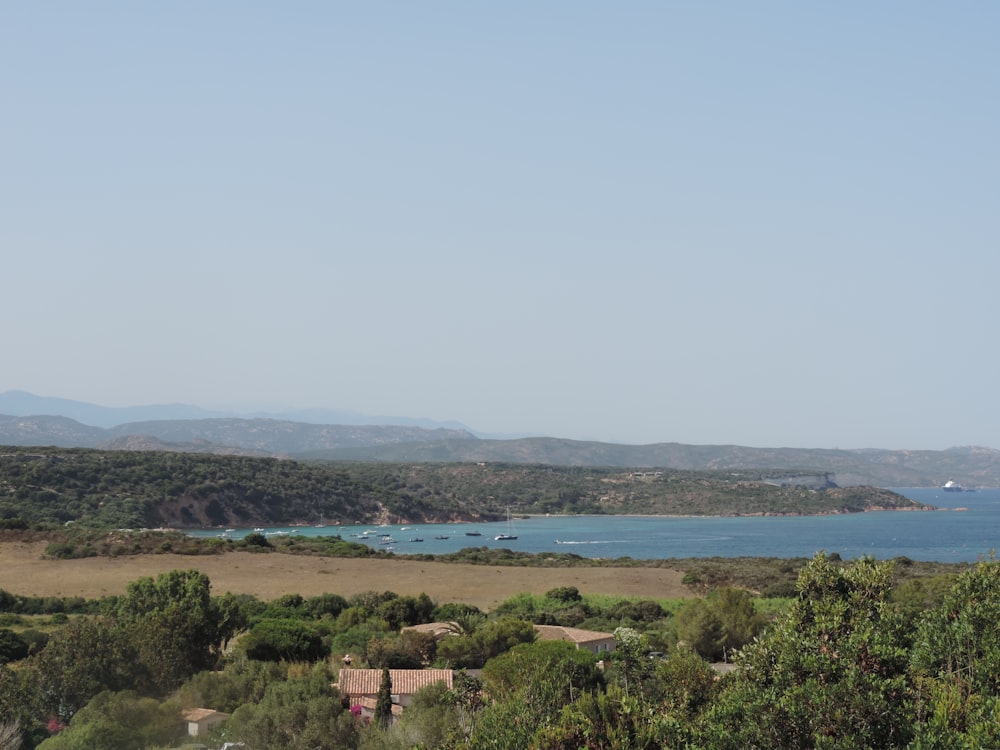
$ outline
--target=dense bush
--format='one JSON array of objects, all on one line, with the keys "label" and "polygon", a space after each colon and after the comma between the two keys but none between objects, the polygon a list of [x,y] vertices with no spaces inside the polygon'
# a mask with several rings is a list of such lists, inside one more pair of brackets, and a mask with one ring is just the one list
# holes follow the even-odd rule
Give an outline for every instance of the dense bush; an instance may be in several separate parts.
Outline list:
[{"label": "dense bush", "polygon": [[62,613],[81,613],[97,611],[98,603],[94,601],[88,601],[81,597],[41,597],[17,596],[0,588],[0,612],[6,612],[30,615]]},{"label": "dense bush", "polygon": [[266,619],[258,622],[240,642],[239,646],[246,654],[248,658],[265,661],[315,661],[323,657],[326,653],[319,633],[312,627],[300,621],[291,619]]},{"label": "dense bush", "polygon": [[0,629],[0,664],[4,664],[25,658],[29,652],[29,644],[14,631],[7,629]]}]

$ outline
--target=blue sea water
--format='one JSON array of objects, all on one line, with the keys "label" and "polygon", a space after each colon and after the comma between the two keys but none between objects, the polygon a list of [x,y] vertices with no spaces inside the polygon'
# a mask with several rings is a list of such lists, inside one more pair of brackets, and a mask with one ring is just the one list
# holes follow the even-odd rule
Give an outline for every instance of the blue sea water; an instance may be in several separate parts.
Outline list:
[{"label": "blue sea water", "polygon": [[[265,529],[265,533],[307,536],[338,534],[350,541],[361,541],[379,549],[390,547],[398,554],[442,554],[470,547],[507,548],[518,551],[569,553],[591,558],[661,559],[695,557],[810,557],[818,551],[836,552],[846,559],[867,555],[882,559],[905,556],[918,561],[966,562],[988,557],[1000,546],[1000,489],[984,489],[973,492],[947,493],[937,489],[905,489],[895,490],[919,502],[936,506],[941,510],[924,512],[875,512],[827,516],[775,517],[707,517],[567,516],[535,517],[513,523],[517,540],[495,541],[494,536],[507,531],[507,522],[476,524],[424,524],[409,526],[286,527]],[[395,542],[389,545],[379,543],[381,534],[390,533]],[[237,539],[253,530],[241,529],[229,533]],[[468,531],[479,531],[482,536],[466,536]],[[217,530],[197,535],[219,535]]]}]

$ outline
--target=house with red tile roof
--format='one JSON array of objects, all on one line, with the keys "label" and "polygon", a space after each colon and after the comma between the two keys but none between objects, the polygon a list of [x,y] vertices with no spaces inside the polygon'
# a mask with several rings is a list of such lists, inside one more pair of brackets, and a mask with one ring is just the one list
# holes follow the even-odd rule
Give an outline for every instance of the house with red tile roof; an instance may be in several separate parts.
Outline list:
[{"label": "house with red tile roof", "polygon": [[[413,695],[422,688],[442,682],[448,690],[453,688],[454,670],[446,669],[389,669],[393,704],[403,708],[411,703]],[[342,696],[347,698],[352,705],[366,706],[362,699],[376,700],[381,683],[383,669],[365,669],[341,668],[336,686]]]},{"label": "house with red tile roof", "polygon": [[584,649],[596,654],[608,653],[616,648],[616,642],[613,634],[596,631],[592,631],[569,627],[544,625],[534,625],[538,640],[559,640],[574,643],[578,649]]}]

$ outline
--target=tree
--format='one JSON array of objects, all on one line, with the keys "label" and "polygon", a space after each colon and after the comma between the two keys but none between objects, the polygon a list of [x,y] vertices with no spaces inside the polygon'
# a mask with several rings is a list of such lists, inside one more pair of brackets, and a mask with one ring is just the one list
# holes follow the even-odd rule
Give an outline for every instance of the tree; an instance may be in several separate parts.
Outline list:
[{"label": "tree", "polygon": [[757,748],[822,749],[901,748],[910,740],[913,725],[912,692],[907,673],[907,649],[900,617],[889,601],[892,564],[863,559],[842,570],[820,553],[799,574],[797,600],[767,631],[737,656],[738,669],[727,678],[719,696],[703,717],[704,745],[715,750]]},{"label": "tree", "polygon": [[636,629],[625,627],[619,627],[614,632],[616,647],[614,652],[613,669],[611,675],[614,681],[621,685],[626,697],[632,695],[639,696],[643,695],[643,686],[651,672],[651,664],[646,655],[648,651],[648,645],[645,638]]},{"label": "tree", "polygon": [[4,725],[9,749],[0,744],[0,750],[15,750],[23,737],[28,747],[34,747],[33,739],[47,736],[38,719],[45,714],[36,685],[35,672],[31,669],[22,669],[14,670],[0,664],[0,727]]},{"label": "tree", "polygon": [[676,633],[679,642],[710,661],[721,660],[751,641],[764,627],[765,619],[756,613],[751,595],[745,590],[724,586],[712,592],[707,599],[695,599],[685,603],[676,616]]},{"label": "tree", "polygon": [[632,601],[627,599],[614,604],[607,612],[608,617],[625,625],[631,624],[648,623],[659,621],[667,616],[663,608],[659,603],[649,600]]},{"label": "tree", "polygon": [[305,613],[313,619],[318,619],[324,616],[335,618],[347,607],[347,602],[345,598],[337,594],[329,593],[325,593],[305,600],[303,607]]},{"label": "tree", "polygon": [[128,634],[111,620],[100,618],[80,618],[72,621],[51,637],[45,648],[28,661],[36,681],[36,688],[45,708],[65,723],[93,697],[106,690],[117,691],[132,689],[147,682],[147,676],[138,658],[137,650]]},{"label": "tree", "polygon": [[402,627],[414,625],[430,621],[431,615],[434,609],[433,603],[426,594],[421,594],[417,597],[407,596],[397,596],[382,602],[376,606],[374,614],[381,619],[386,621],[392,630],[398,630]]},{"label": "tree", "polygon": [[424,665],[420,657],[410,653],[405,650],[399,638],[372,638],[367,645],[365,653],[369,666],[376,669],[386,668],[391,669],[421,669]]},{"label": "tree", "polygon": [[582,601],[583,598],[576,586],[563,586],[552,589],[545,593],[545,598],[565,603],[577,602]]},{"label": "tree", "polygon": [[250,659],[273,661],[316,661],[327,654],[320,636],[313,627],[297,620],[287,619],[266,619],[257,623],[238,644]]},{"label": "tree", "polygon": [[721,658],[723,654],[724,632],[720,619],[703,599],[693,599],[683,605],[677,613],[675,618],[678,643],[694,651],[702,657],[713,661]]},{"label": "tree", "polygon": [[224,652],[233,638],[248,627],[249,622],[248,603],[244,598],[228,592],[222,596],[215,599],[214,604],[217,617],[217,634],[218,642],[216,646],[219,652]]},{"label": "tree", "polygon": [[179,686],[189,675],[214,666],[224,641],[233,634],[232,627],[220,628],[220,613],[210,594],[210,583],[208,577],[196,570],[181,571],[173,570],[153,578],[143,577],[129,584],[126,595],[119,600],[115,615],[122,626],[130,630],[139,651],[139,659],[149,670],[152,684],[161,694]]},{"label": "tree", "polygon": [[171,702],[162,703],[152,698],[144,698],[131,691],[100,693],[74,716],[68,728],[39,745],[41,750],[82,750],[96,748],[103,750],[132,750],[137,747],[162,746],[177,738],[181,722],[179,705]]},{"label": "tree", "polygon": [[424,687],[415,693],[398,723],[401,731],[408,740],[406,747],[415,747],[438,748],[445,745],[446,740],[457,735],[459,728],[459,719],[457,710],[451,699],[451,693],[443,682]]},{"label": "tree", "polygon": [[477,610],[474,612],[459,613],[450,619],[446,627],[449,632],[454,635],[463,635],[472,636],[483,626],[488,622],[487,616]]},{"label": "tree", "polygon": [[383,668],[380,685],[377,695],[374,717],[375,724],[384,730],[392,723],[392,684],[389,669]]},{"label": "tree", "polygon": [[402,651],[419,662],[421,666],[428,666],[435,660],[438,642],[433,634],[412,630],[407,630],[400,633],[399,647]]},{"label": "tree", "polygon": [[470,635],[449,636],[439,642],[437,652],[437,661],[452,665],[455,668],[481,668],[490,659],[508,650],[519,643],[529,643],[534,641],[536,636],[533,625],[529,622],[509,617],[501,617],[500,619],[481,625]]},{"label": "tree", "polygon": [[931,611],[920,624],[912,651],[911,663],[920,694],[918,714],[921,723],[916,744],[921,748],[971,748],[1000,746],[1000,730],[996,718],[1000,710],[1000,562],[991,559],[962,574],[937,608]]},{"label": "tree", "polygon": [[746,590],[730,587],[723,587],[712,592],[708,598],[708,607],[719,623],[721,633],[719,643],[722,652],[721,656],[725,659],[728,655],[749,643],[763,630],[765,623],[764,618],[755,611],[753,597]]},{"label": "tree", "polygon": [[235,711],[229,721],[227,730],[236,742],[243,742],[249,748],[260,750],[339,750],[357,746],[358,726],[350,712],[342,706],[340,698],[331,686],[332,675],[324,665],[318,664],[306,675],[268,684],[262,699],[256,703],[245,704]]},{"label": "tree", "polygon": [[654,669],[658,691],[656,699],[665,710],[686,720],[690,720],[711,704],[718,691],[718,674],[707,662],[690,649],[684,648],[676,648],[666,658],[655,662]]},{"label": "tree", "polygon": [[237,657],[229,661],[222,671],[205,671],[194,675],[179,688],[178,698],[184,706],[210,706],[220,711],[231,713],[243,704],[260,702],[270,684],[286,679],[287,668],[279,663],[255,660]]},{"label": "tree", "polygon": [[499,701],[491,701],[478,713],[467,744],[462,746],[480,750],[521,750],[532,747],[532,739],[541,728],[548,726],[557,719],[558,713],[552,711],[553,701],[543,692],[552,688],[551,683],[544,683],[534,692],[533,697],[542,700],[533,702],[515,698]]},{"label": "tree", "polygon": [[980,562],[975,568],[960,575],[952,588],[945,596],[941,605],[931,612],[919,628],[913,651],[913,665],[918,674],[960,682],[967,696],[978,691],[996,694],[1000,691],[1000,561]]},{"label": "tree", "polygon": [[448,602],[435,608],[432,613],[432,620],[439,622],[448,622],[460,620],[460,618],[473,616],[480,618],[484,616],[481,610],[475,606],[462,603]]},{"label": "tree", "polygon": [[482,682],[479,678],[470,675],[463,669],[454,673],[452,690],[448,694],[448,700],[455,707],[459,726],[466,739],[470,736],[477,717],[484,706]]},{"label": "tree", "polygon": [[607,691],[595,694],[585,694],[575,702],[565,707],[557,721],[538,730],[529,745],[536,750],[657,750],[690,746],[689,723],[645,703],[641,698],[626,696],[620,686],[610,685]]},{"label": "tree", "polygon": [[437,649],[437,640],[432,634],[411,630],[401,632],[398,637],[388,636],[371,638],[366,646],[365,655],[370,667],[378,669],[385,667],[391,669],[420,669],[431,664],[434,660]]},{"label": "tree", "polygon": [[273,546],[263,533],[254,532],[246,535],[242,541],[242,546],[249,548],[268,549],[272,548]]},{"label": "tree", "polygon": [[577,649],[573,644],[562,641],[541,641],[533,643],[521,644],[487,662],[483,670],[483,681],[486,692],[494,699],[500,701],[514,699],[525,701],[538,701],[536,694],[551,697],[555,702],[555,710],[570,702],[584,692],[594,692],[602,686],[604,681],[595,656],[589,651]]},{"label": "tree", "polygon": [[957,576],[953,574],[938,575],[915,578],[900,583],[893,592],[891,600],[903,616],[905,620],[915,631],[921,617],[930,611],[940,606],[957,581]]},{"label": "tree", "polygon": [[406,709],[392,725],[385,729],[374,724],[361,731],[358,750],[410,750],[436,748],[454,748],[460,732],[458,711],[451,698],[451,693],[442,682],[424,687],[412,695],[412,700]]}]

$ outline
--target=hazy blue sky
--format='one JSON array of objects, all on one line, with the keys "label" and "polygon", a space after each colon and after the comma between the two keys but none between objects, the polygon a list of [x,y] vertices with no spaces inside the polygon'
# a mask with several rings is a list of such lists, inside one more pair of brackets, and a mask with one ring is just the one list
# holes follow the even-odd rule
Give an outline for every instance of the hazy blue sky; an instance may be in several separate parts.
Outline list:
[{"label": "hazy blue sky", "polygon": [[410,2],[71,2],[4,3],[0,10],[0,236],[2,255],[0,387],[115,406],[182,401],[208,407],[258,403],[458,420],[478,430],[629,442],[734,443],[755,446],[934,448],[973,444],[1000,447],[1000,301],[1000,4],[993,2]]}]

